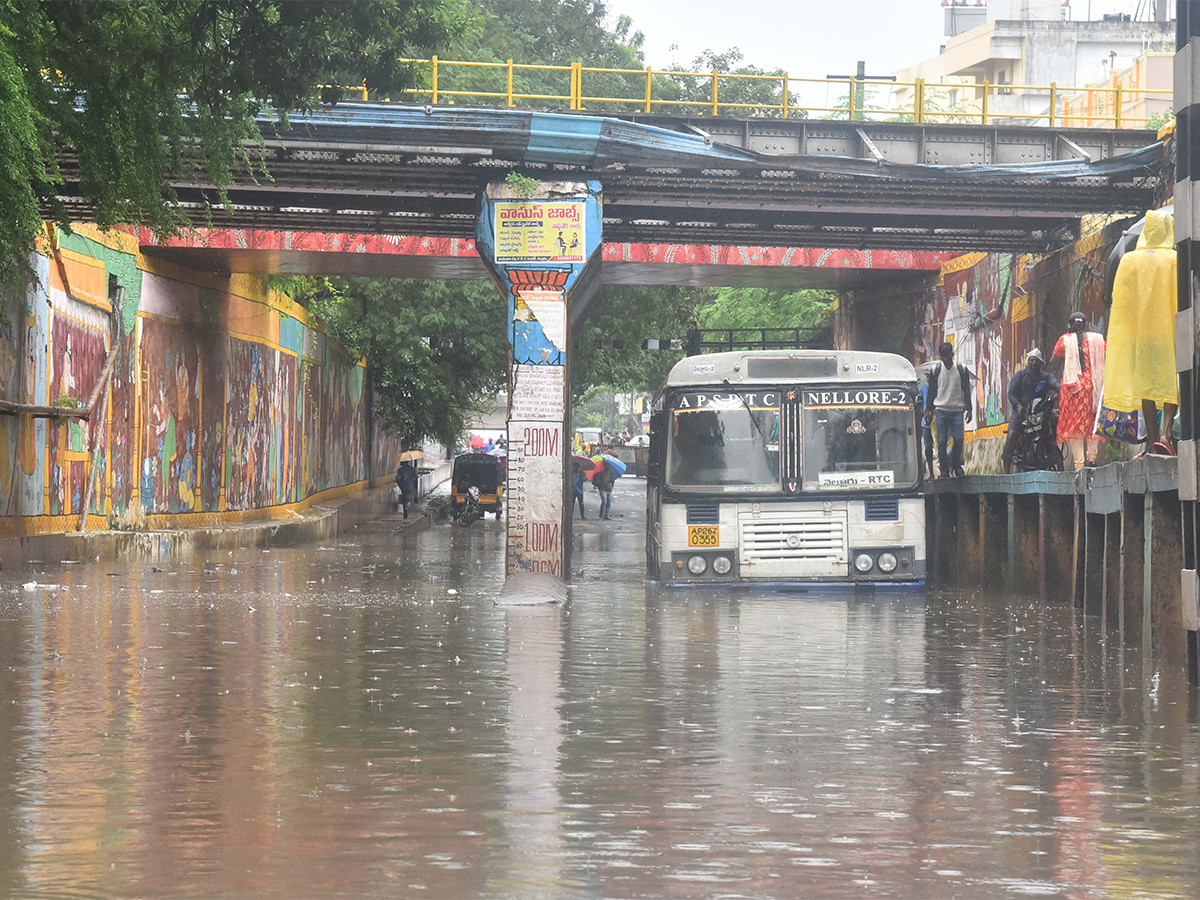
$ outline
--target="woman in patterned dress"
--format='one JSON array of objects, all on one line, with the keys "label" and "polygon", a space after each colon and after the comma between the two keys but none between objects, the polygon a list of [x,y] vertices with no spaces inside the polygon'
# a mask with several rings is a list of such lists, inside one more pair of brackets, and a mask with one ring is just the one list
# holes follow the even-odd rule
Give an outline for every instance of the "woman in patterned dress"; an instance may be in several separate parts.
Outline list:
[{"label": "woman in patterned dress", "polygon": [[1074,312],[1068,318],[1068,331],[1058,339],[1053,352],[1051,367],[1059,375],[1061,386],[1060,391],[1057,441],[1070,447],[1076,471],[1096,464],[1100,440],[1095,434],[1095,422],[1102,395],[1106,349],[1104,338],[1099,334],[1087,331],[1087,319],[1081,312]]}]

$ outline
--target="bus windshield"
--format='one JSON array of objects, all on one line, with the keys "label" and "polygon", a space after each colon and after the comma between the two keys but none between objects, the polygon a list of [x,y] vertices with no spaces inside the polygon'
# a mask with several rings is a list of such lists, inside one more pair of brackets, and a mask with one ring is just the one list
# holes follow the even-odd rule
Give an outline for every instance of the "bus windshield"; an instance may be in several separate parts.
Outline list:
[{"label": "bus windshield", "polygon": [[666,472],[668,486],[683,490],[778,491],[780,482],[779,408],[776,395],[767,395],[766,399],[771,405],[763,404],[763,395],[699,395],[681,396],[671,412],[669,444]]},{"label": "bus windshield", "polygon": [[806,402],[802,422],[804,488],[810,490],[840,490],[870,488],[901,488],[915,486],[918,480],[918,461],[916,457],[915,418],[912,404],[900,406],[848,406],[810,405]]}]

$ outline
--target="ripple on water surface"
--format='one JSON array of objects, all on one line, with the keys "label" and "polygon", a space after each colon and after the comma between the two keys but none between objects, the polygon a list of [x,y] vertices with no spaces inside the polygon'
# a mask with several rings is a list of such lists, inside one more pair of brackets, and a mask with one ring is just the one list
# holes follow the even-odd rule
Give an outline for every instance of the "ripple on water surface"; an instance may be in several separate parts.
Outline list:
[{"label": "ripple on water surface", "polygon": [[1145,890],[1157,897],[1200,896],[1197,732],[1185,685],[1164,670],[1151,703],[1134,650],[1080,640],[1075,610],[994,595],[659,591],[644,584],[635,483],[618,488],[618,506],[629,518],[575,536],[577,581],[567,608],[504,610],[493,606],[503,560],[502,524],[361,535],[321,546],[217,553],[175,566],[45,565],[5,577],[0,589],[0,896],[491,897],[1054,896],[1100,896]]}]

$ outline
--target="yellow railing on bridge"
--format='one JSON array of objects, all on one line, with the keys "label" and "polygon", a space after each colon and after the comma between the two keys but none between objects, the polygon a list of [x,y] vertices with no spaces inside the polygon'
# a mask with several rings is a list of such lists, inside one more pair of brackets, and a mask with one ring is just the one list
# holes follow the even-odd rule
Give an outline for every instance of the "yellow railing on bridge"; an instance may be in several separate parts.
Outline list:
[{"label": "yellow railing on bridge", "polygon": [[[787,73],[763,74],[682,71],[671,69],[630,69],[591,67],[578,62],[560,65],[444,60],[437,57],[402,60],[417,70],[419,86],[404,90],[403,96],[371,99],[422,101],[434,104],[468,102],[474,105],[533,106],[562,105],[572,110],[594,109],[627,112],[693,112],[790,118],[823,118],[832,120],[938,122],[990,124],[1014,123],[1085,127],[1146,128],[1164,116],[1134,116],[1129,113],[1149,100],[1171,100],[1172,90],[1089,86],[1081,88],[1049,85],[931,82],[920,78],[910,82],[875,79],[794,77]],[[1113,95],[1103,115],[1064,114],[1061,108],[1064,97],[1087,92],[1091,96]],[[811,85],[835,86],[842,97],[836,106],[816,106],[796,101],[796,93]],[[900,105],[883,108],[874,105],[869,92],[882,86],[907,95]],[[1013,111],[1011,97],[1026,97],[1030,94],[1045,95],[1041,112]],[[738,96],[738,84],[765,84],[772,102]],[[538,75],[542,88],[522,87]],[[364,100],[369,98],[365,88],[353,88]]]}]

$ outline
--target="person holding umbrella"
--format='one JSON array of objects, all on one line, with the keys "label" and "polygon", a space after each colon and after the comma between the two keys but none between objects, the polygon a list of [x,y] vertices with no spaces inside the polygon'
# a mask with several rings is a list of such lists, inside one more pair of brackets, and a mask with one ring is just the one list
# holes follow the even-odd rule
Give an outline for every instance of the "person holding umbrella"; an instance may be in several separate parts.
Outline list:
[{"label": "person holding umbrella", "polygon": [[607,520],[611,518],[609,514],[611,509],[613,487],[617,476],[614,469],[605,461],[592,477],[593,484],[600,493],[600,505],[599,518]]},{"label": "person holding umbrella", "polygon": [[405,519],[408,519],[409,509],[415,502],[419,479],[415,464],[415,460],[423,458],[425,454],[418,450],[409,450],[401,453],[396,458],[401,463],[394,478],[401,494],[401,500]]},{"label": "person holding umbrella", "polygon": [[576,461],[573,465],[572,480],[572,508],[577,499],[579,506],[581,520],[586,519],[584,508],[584,492],[585,478],[580,464]]}]

